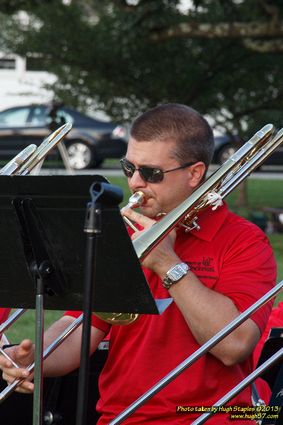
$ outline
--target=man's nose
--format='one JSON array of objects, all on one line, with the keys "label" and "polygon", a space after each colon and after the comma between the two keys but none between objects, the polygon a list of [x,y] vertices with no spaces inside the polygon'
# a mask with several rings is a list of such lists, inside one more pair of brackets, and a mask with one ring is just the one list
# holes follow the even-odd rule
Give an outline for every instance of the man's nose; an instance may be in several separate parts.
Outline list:
[{"label": "man's nose", "polygon": [[142,179],[138,170],[135,170],[135,171],[132,177],[128,179],[130,189],[133,190],[135,190],[139,188],[143,188],[146,186],[146,182]]}]

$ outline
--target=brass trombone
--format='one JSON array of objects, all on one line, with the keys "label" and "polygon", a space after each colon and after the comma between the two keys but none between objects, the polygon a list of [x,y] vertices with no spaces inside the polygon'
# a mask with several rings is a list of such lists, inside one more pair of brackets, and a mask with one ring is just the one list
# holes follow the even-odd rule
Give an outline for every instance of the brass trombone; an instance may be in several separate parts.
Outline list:
[{"label": "brass trombone", "polygon": [[[233,155],[213,174],[197,189],[187,199],[157,222],[150,228],[142,232],[137,238],[133,240],[133,245],[139,259],[143,260],[150,252],[172,229],[178,225],[182,225],[186,227],[188,231],[198,226],[197,221],[197,214],[201,211],[209,207],[213,209],[236,187],[256,168],[264,162],[270,155],[283,141],[283,128],[271,139],[274,129],[272,124],[267,124],[260,130]],[[134,315],[130,313],[95,313],[97,316],[111,324],[115,324],[115,320],[119,320],[123,319],[123,324],[127,324],[131,323],[138,318],[138,314]],[[138,207],[142,202],[142,192],[138,191],[136,199],[139,200]]]},{"label": "brass trombone", "polygon": [[216,208],[218,203],[223,199],[269,157],[274,150],[282,144],[283,140],[283,128],[279,130],[275,137],[271,138],[273,128],[272,124],[268,124],[260,130],[233,155],[216,171],[197,189],[192,194],[192,195],[150,228],[143,232],[133,241],[133,245],[139,259],[143,260],[150,252],[174,227],[183,222],[192,229],[197,225],[197,214],[201,211],[209,207]]},{"label": "brass trombone", "polygon": [[25,163],[36,151],[37,150],[37,146],[33,144],[32,144],[28,146],[18,154],[10,161],[0,170],[0,175],[12,175],[17,172],[17,171],[21,165]]},{"label": "brass trombone", "polygon": [[[188,198],[177,207],[149,229],[145,231],[133,241],[133,245],[139,259],[143,260],[148,253],[177,225],[183,222],[186,228],[191,229],[196,226],[197,214],[196,213],[214,204],[215,198],[222,199],[228,194],[239,184],[277,148],[283,142],[283,129],[280,130],[275,137],[271,139],[274,129],[272,124],[267,124],[260,130],[233,155]],[[138,318],[138,314],[110,312],[99,312],[95,314],[103,320],[111,324],[130,324]],[[140,190],[131,196],[128,203],[124,209],[137,207],[141,205],[145,196]],[[133,223],[124,216],[125,221],[133,230],[137,230]],[[27,166],[31,161],[30,159],[28,163],[22,165],[24,171],[28,170]],[[121,212],[123,215],[123,208]]]},{"label": "brass trombone", "polygon": [[[72,123],[66,123],[52,133],[46,138],[43,141],[38,147],[33,144],[29,145],[7,163],[0,171],[0,175],[26,175],[32,172],[38,164],[40,164],[48,153],[68,134],[72,127]],[[0,336],[27,310],[23,309],[19,309],[9,317],[4,324],[0,325]],[[4,351],[0,347],[0,352],[4,355],[6,355]]]},{"label": "brass trombone", "polygon": [[32,144],[27,147],[22,151],[15,157],[4,166],[0,171],[0,175],[26,175],[30,173],[40,162],[44,160],[45,156],[68,134],[72,127],[72,123],[67,123],[62,126],[53,132],[46,138],[43,141],[38,147],[36,145]]}]

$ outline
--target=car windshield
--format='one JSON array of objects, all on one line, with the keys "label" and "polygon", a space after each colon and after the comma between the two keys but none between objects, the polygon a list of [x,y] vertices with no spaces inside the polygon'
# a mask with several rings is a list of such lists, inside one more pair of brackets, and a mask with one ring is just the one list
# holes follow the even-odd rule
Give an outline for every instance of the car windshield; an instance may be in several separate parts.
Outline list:
[{"label": "car windshield", "polygon": [[27,121],[30,110],[29,108],[17,108],[19,109],[14,109],[6,111],[1,112],[0,115],[0,126],[3,127],[21,127],[25,126]]},{"label": "car windshield", "polygon": [[56,110],[56,113],[51,115],[50,111],[46,107],[42,106],[38,106],[34,108],[33,109],[31,115],[29,118],[29,125],[34,126],[44,126],[48,125],[53,121],[57,123],[55,124],[61,125],[67,122],[69,122],[73,123],[73,119],[71,115],[64,110],[60,109]]},{"label": "car windshield", "polygon": [[47,114],[46,116],[47,111],[45,107],[37,106],[38,107],[34,107],[31,112],[31,116],[29,118],[29,122],[28,124],[32,126],[45,126],[47,122]]},{"label": "car windshield", "polygon": [[[42,126],[46,127],[51,123],[52,119],[50,115],[47,107],[39,105],[34,107],[26,107],[12,108],[6,111],[0,112],[0,127],[4,128],[7,127],[19,128],[20,127],[38,127]],[[55,122],[59,125],[69,122],[73,123],[74,119],[71,114],[66,111],[62,109],[58,109],[56,112]]]}]

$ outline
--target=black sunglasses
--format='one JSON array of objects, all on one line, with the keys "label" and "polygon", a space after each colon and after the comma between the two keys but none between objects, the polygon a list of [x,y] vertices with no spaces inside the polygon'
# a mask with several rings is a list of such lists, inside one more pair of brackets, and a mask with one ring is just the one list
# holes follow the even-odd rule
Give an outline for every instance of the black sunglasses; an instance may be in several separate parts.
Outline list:
[{"label": "black sunglasses", "polygon": [[172,169],[164,171],[162,169],[155,167],[151,167],[143,166],[139,168],[137,168],[129,161],[125,158],[124,158],[120,160],[120,161],[122,168],[123,171],[126,177],[131,178],[136,170],[137,171],[139,172],[141,178],[145,181],[151,183],[157,183],[161,182],[164,178],[164,174],[170,172],[185,168],[190,166],[196,163],[196,161],[194,162],[189,162],[179,167]]}]

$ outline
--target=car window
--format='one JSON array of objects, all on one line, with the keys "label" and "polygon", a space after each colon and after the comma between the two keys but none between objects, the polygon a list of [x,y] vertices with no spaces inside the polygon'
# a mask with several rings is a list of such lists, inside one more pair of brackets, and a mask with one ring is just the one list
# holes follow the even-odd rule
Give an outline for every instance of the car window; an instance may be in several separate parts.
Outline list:
[{"label": "car window", "polygon": [[73,123],[74,120],[72,116],[67,112],[61,109],[60,108],[57,112],[57,118],[59,122],[64,123],[68,122]]},{"label": "car window", "polygon": [[21,108],[17,109],[14,109],[6,111],[1,112],[0,115],[0,125],[3,127],[22,127],[26,125],[27,119],[30,112],[30,108]]},{"label": "car window", "polygon": [[34,108],[33,108],[31,116],[29,120],[29,124],[33,126],[45,126],[47,122],[46,109],[45,107],[38,106]]}]

